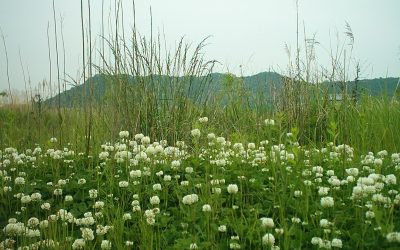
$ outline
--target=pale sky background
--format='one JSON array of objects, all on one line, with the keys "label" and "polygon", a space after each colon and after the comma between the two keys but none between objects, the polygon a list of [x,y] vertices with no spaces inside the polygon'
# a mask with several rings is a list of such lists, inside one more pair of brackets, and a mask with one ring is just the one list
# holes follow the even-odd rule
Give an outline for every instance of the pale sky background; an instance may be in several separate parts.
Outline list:
[{"label": "pale sky background", "polygon": [[[150,17],[149,10],[151,5],[153,16],[153,30],[164,30],[168,46],[173,48],[182,36],[194,45],[211,35],[204,50],[207,59],[215,59],[222,63],[214,71],[221,72],[229,72],[240,74],[241,64],[243,75],[249,75],[273,69],[279,73],[284,73],[288,64],[288,58],[285,48],[285,42],[294,51],[296,44],[296,4],[295,0],[158,0],[143,1],[136,0],[136,23],[140,33],[149,35],[150,25]],[[400,0],[299,0],[299,17],[301,32],[305,23],[306,35],[310,37],[315,33],[318,42],[317,57],[321,59],[321,64],[327,63],[328,49],[339,45],[335,34],[339,34],[339,44],[346,43],[345,28],[346,21],[350,24],[355,38],[353,56],[361,62],[362,78],[370,78],[391,76],[398,77],[400,72]],[[8,52],[10,79],[13,89],[25,89],[19,57],[20,52],[25,71],[29,70],[32,86],[36,86],[41,80],[49,78],[49,65],[46,29],[49,21],[54,84],[56,80],[56,75],[53,24],[52,0],[0,0],[0,27],[4,34]],[[60,17],[62,15],[66,55],[66,72],[75,78],[79,75],[82,57],[81,52],[80,0],[55,0],[59,39],[59,48],[61,52]],[[101,34],[101,0],[91,0],[92,22],[92,33],[94,37]],[[0,45],[0,90],[8,88],[6,73],[5,53],[2,39]],[[133,24],[132,0],[123,0],[125,23],[127,28]],[[105,15],[108,16],[110,4],[114,7],[114,0],[104,0]],[[60,64],[62,68],[62,53],[60,53]],[[104,30],[108,31],[107,24]]]}]

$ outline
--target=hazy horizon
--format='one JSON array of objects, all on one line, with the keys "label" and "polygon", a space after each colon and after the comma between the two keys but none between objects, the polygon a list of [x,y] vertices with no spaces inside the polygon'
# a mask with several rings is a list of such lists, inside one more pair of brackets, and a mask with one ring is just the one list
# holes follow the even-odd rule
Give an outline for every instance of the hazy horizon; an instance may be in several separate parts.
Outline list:
[{"label": "hazy horizon", "polygon": [[[199,2],[195,1],[176,0],[170,1],[153,0],[151,1],[136,1],[136,22],[139,32],[147,36],[150,34],[150,5],[152,11],[153,33],[161,32],[165,34],[167,47],[173,48],[182,36],[194,46],[209,36],[204,52],[206,58],[218,60],[221,64],[215,68],[215,72],[230,72],[236,74],[251,75],[266,71],[274,71],[284,74],[289,62],[285,47],[285,43],[294,52],[296,45],[296,0],[287,0],[278,2],[257,0],[251,1],[228,0],[214,1],[208,0]],[[396,77],[400,76],[400,18],[397,12],[400,8],[400,1],[392,0],[385,1],[359,0],[349,2],[344,0],[332,1],[303,0],[299,2],[300,48],[304,43],[304,28],[307,38],[315,37],[317,42],[316,54],[322,66],[329,63],[329,50],[347,43],[346,30],[346,22],[350,25],[354,35],[353,63],[360,61],[362,78]],[[0,27],[4,35],[8,53],[10,80],[12,89],[23,90],[25,86],[19,53],[27,79],[29,73],[32,88],[44,79],[49,80],[49,67],[47,35],[47,25],[49,30],[52,66],[52,83],[56,85],[57,77],[52,1],[25,1],[21,0],[11,1],[0,0]],[[65,1],[55,0],[57,24],[59,59],[62,76],[63,64],[61,33],[61,21],[66,53],[65,62],[66,73],[76,80],[81,73],[82,56],[80,18],[80,1]],[[102,1],[91,1],[91,11],[93,42],[98,44],[101,31]],[[3,41],[0,43],[0,90],[8,89],[5,53]],[[124,9],[124,21],[126,34],[133,23],[132,1],[122,1]],[[104,1],[105,33],[109,32],[108,18],[114,7],[113,1]],[[99,59],[96,55],[93,62],[98,63]]]}]

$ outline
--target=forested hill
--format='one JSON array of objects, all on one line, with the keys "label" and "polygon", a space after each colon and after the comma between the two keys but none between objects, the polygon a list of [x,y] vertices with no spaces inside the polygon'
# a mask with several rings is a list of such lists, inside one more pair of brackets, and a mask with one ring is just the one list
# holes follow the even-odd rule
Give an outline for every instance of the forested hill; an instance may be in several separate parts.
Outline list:
[{"label": "forested hill", "polygon": [[[229,74],[213,73],[206,77],[173,77],[158,75],[154,75],[137,78],[128,75],[110,76],[98,74],[87,80],[85,84],[78,85],[60,94],[60,102],[62,106],[70,107],[83,105],[88,98],[91,91],[94,102],[99,102],[106,101],[110,96],[113,91],[120,91],[124,92],[127,88],[131,89],[137,87],[143,87],[145,83],[152,90],[160,90],[164,88],[171,88],[172,85],[177,84],[186,89],[181,93],[185,93],[190,97],[195,97],[199,92],[212,95],[228,89],[235,91],[235,86],[228,86],[238,84],[250,94],[262,94],[267,97],[274,91],[281,89],[285,77],[275,72],[263,72],[252,76],[239,77]],[[347,82],[348,94],[355,91],[369,95],[376,96],[385,94],[391,97],[395,92],[399,78],[379,78],[375,79],[367,79],[356,82]],[[342,84],[338,83],[323,82],[321,85],[327,87],[329,92],[340,91]],[[57,95],[45,101],[46,105],[57,105],[59,97]],[[84,89],[86,85],[86,94]]]}]

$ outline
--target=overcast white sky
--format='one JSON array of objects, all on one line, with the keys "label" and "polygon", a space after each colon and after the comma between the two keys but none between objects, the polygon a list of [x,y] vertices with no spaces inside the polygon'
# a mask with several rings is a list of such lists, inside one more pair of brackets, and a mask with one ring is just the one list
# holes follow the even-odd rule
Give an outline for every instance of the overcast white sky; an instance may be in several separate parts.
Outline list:
[{"label": "overcast white sky", "polygon": [[[239,74],[241,64],[244,75],[249,75],[273,69],[283,74],[288,64],[288,58],[284,48],[286,43],[294,50],[296,43],[296,0],[167,0],[136,0],[137,25],[141,34],[148,34],[150,27],[149,7],[153,8],[153,30],[164,30],[168,44],[172,47],[184,35],[189,42],[196,44],[206,37],[211,36],[205,49],[206,58],[218,60],[222,64],[215,71]],[[355,36],[354,57],[361,62],[363,78],[400,76],[400,0],[299,0],[299,9],[301,30],[304,22],[307,36],[315,35],[320,44],[317,50],[317,55],[323,64],[327,54],[326,50],[337,45],[336,32],[343,43],[346,37],[344,33],[346,20],[350,25]],[[20,50],[24,68],[29,70],[32,85],[37,85],[41,80],[49,78],[49,68],[46,30],[49,21],[53,63],[55,62],[52,4],[52,0],[0,0],[0,26],[5,36],[9,60],[10,81],[13,89],[25,89],[19,57]],[[55,0],[55,4],[58,23],[62,15],[66,53],[66,71],[75,78],[80,70],[81,59],[80,1]],[[101,18],[102,0],[91,0],[92,16],[92,35],[99,35],[101,28]],[[0,53],[0,90],[8,88],[7,83],[4,47],[1,40]],[[132,0],[123,0],[126,27],[133,23]],[[114,7],[113,0],[104,0],[105,14],[108,15],[110,3]],[[53,65],[53,81],[55,81],[55,63]]]}]

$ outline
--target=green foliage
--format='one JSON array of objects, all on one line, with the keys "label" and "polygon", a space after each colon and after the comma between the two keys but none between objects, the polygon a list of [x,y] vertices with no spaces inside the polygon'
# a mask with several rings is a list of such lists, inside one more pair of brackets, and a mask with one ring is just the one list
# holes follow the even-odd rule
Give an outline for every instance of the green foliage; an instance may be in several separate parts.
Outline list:
[{"label": "green foliage", "polygon": [[[201,127],[202,134],[191,148],[190,140],[173,147],[160,141],[148,144],[133,135],[125,136],[102,147],[101,151],[107,156],[96,155],[88,158],[72,150],[75,145],[57,145],[55,141],[31,148],[0,148],[0,158],[3,165],[0,177],[0,228],[13,223],[12,217],[23,224],[26,230],[39,230],[41,238],[15,233],[9,229],[0,231],[0,238],[19,239],[13,243],[15,247],[37,244],[39,240],[52,239],[65,249],[70,249],[75,240],[82,237],[81,227],[94,231],[94,240],[86,240],[86,247],[99,248],[103,240],[110,241],[114,249],[126,248],[127,241],[133,244],[133,248],[148,249],[188,249],[195,246],[207,249],[228,249],[238,243],[242,249],[262,249],[267,247],[263,242],[263,236],[268,233],[274,235],[275,245],[283,249],[310,249],[316,247],[312,239],[316,237],[330,244],[333,239],[341,239],[343,249],[395,249],[399,242],[391,242],[385,237],[399,228],[399,197],[394,192],[397,185],[392,177],[399,178],[399,159],[384,151],[363,157],[348,145],[325,144],[320,148],[301,145],[297,140],[299,130],[292,127],[290,134],[280,128],[278,120],[275,125],[266,125],[265,134],[260,139],[270,136],[269,140],[278,142],[223,140],[206,136],[210,126],[206,123],[194,124]],[[381,186],[379,193],[355,193],[355,187],[361,187],[361,182],[370,187]],[[23,203],[22,195],[32,197],[40,192],[40,199]],[[335,202],[325,207],[320,200],[325,197],[331,197]],[[192,204],[186,203],[184,197],[193,194],[197,197]],[[27,225],[32,218],[49,225]],[[272,227],[262,223],[262,218],[270,218],[273,222]],[[364,162],[372,157],[383,162]],[[161,151],[154,152],[154,145],[161,145]],[[93,222],[84,225],[85,218],[92,218]],[[152,203],[151,199],[156,196],[161,202]],[[325,195],[321,193],[320,188],[328,188]],[[41,206],[46,203],[51,204],[48,210]],[[237,189],[229,190],[230,184],[236,185]],[[91,190],[96,190],[96,196],[90,196]],[[357,175],[348,171],[357,168]],[[203,205],[209,205],[212,210],[206,210]],[[139,176],[130,172],[140,170]],[[334,131],[336,125],[332,124],[330,130]],[[126,187],[120,184],[124,181],[128,183]],[[321,220],[328,220],[324,227]],[[106,233],[99,233],[107,226]],[[374,214],[366,218],[366,212]],[[71,195],[71,202],[65,199]],[[141,209],[133,209],[137,204]],[[271,137],[280,136],[279,140]],[[178,165],[172,163],[179,160]],[[161,185],[159,189],[153,185]]]}]

